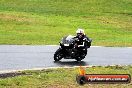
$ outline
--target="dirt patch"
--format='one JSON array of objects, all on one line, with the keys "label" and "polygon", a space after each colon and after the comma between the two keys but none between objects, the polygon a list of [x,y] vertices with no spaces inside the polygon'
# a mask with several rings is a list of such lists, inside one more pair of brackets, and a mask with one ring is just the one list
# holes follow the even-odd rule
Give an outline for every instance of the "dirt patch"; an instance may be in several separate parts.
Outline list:
[{"label": "dirt patch", "polygon": [[0,78],[4,78],[2,79],[6,78],[18,76],[23,75],[30,75],[32,74],[27,74],[24,72],[13,72],[11,73],[2,73],[0,74]]},{"label": "dirt patch", "polygon": [[29,18],[16,15],[7,14],[1,13],[0,14],[0,19],[7,21],[12,21],[25,22],[33,22],[33,20]]}]

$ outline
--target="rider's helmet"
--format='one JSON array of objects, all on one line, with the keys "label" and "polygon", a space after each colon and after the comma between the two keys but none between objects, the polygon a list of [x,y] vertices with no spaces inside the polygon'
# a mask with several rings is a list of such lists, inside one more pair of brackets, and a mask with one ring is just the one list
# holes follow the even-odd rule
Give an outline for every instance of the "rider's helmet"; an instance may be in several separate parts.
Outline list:
[{"label": "rider's helmet", "polygon": [[85,34],[83,29],[77,29],[77,32],[76,30],[77,37],[82,38]]}]

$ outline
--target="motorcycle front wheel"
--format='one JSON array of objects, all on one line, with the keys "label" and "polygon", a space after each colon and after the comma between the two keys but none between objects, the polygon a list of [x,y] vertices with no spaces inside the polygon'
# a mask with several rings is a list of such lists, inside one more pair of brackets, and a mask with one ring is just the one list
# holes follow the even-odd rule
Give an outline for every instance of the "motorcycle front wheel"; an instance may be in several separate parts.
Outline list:
[{"label": "motorcycle front wheel", "polygon": [[60,61],[63,57],[62,49],[60,48],[55,52],[54,57],[54,61]]}]

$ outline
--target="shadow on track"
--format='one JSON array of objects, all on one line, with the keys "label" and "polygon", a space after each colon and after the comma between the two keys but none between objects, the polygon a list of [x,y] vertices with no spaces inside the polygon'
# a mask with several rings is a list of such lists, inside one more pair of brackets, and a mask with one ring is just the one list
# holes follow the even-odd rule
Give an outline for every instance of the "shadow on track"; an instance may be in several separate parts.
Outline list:
[{"label": "shadow on track", "polygon": [[59,61],[57,62],[53,62],[56,64],[60,66],[85,66],[89,64],[83,61],[79,62],[75,61],[65,61],[61,62],[63,61]]}]

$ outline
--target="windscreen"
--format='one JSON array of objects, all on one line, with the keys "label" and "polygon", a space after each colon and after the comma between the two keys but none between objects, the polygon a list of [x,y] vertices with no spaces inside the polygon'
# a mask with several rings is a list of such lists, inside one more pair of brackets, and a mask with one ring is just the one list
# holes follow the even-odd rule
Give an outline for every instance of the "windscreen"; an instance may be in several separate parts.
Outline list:
[{"label": "windscreen", "polygon": [[73,43],[74,39],[74,36],[68,35],[70,36],[67,36],[63,37],[62,42],[64,44],[69,44]]}]

